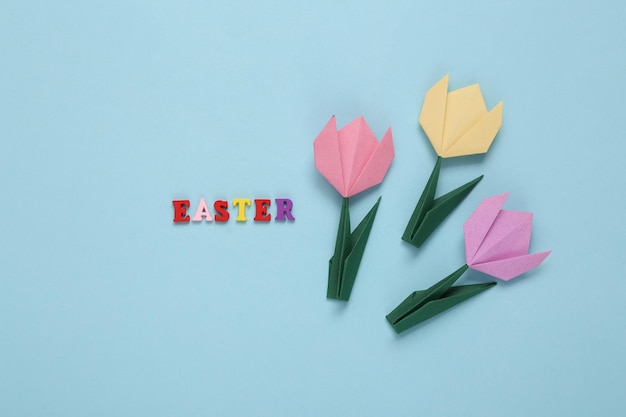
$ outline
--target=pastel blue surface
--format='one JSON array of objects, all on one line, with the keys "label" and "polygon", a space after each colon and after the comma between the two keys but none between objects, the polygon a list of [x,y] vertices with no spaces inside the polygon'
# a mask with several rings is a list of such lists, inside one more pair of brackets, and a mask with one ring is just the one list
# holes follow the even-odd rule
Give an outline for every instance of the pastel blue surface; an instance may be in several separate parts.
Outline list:
[{"label": "pastel blue surface", "polygon": [[[625,178],[626,7],[624,2],[455,2],[320,1],[296,4],[287,1],[173,2],[113,1],[95,5],[90,2],[2,1],[0,11],[0,416],[443,416],[623,415],[626,378]],[[501,285],[397,337],[384,316],[412,291],[426,288],[464,263],[462,223],[484,197],[511,191],[505,209],[535,212],[531,251],[554,250],[542,266],[515,280]],[[346,305],[325,299],[328,262],[333,250],[341,198],[314,168],[312,141],[334,113],[340,127],[362,114],[378,137],[391,125],[397,154],[384,183],[351,199],[352,219],[361,219],[379,195],[383,197],[350,302]],[[451,90],[479,82],[489,109],[504,100],[504,124],[488,154],[444,161],[439,188],[444,192],[483,173],[486,177],[419,251],[399,239],[436,159],[417,119],[425,91],[448,72]],[[189,198],[194,206],[202,196],[208,200],[242,198],[292,198],[296,222],[173,225],[171,200]],[[489,281],[489,277],[470,270],[462,283]]]}]

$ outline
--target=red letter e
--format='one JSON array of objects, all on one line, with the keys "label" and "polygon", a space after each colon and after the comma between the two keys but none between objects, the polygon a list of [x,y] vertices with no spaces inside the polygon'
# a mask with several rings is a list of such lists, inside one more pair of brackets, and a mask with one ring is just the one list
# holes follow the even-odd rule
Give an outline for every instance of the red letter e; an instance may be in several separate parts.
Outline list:
[{"label": "red letter e", "polygon": [[177,223],[184,222],[190,222],[190,217],[185,210],[190,206],[190,200],[173,200],[172,203],[174,207],[174,217],[173,222]]}]

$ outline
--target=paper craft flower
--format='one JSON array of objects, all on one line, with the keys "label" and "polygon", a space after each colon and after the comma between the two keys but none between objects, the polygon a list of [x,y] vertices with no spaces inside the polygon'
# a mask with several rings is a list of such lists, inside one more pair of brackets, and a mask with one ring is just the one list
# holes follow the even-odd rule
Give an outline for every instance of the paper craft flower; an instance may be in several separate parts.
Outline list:
[{"label": "paper craft flower", "polygon": [[509,280],[537,266],[549,255],[550,251],[528,254],[532,224],[532,213],[500,210],[509,194],[507,193],[485,199],[468,219],[464,225],[464,232],[467,263],[426,290],[416,291],[411,294],[391,312],[385,317],[396,332],[400,333],[475,296],[494,286],[497,282],[456,286],[452,285],[470,268],[474,269],[504,280]]},{"label": "paper craft flower", "polygon": [[426,93],[419,121],[438,156],[435,166],[402,236],[403,240],[419,248],[434,231],[473,189],[482,178],[482,175],[435,200],[435,196],[442,158],[446,158],[487,152],[501,126],[502,120],[502,101],[488,113],[478,84],[473,85],[448,93],[448,74]]},{"label": "paper craft flower", "polygon": [[503,102],[498,103],[492,110],[488,112],[478,83],[448,93],[448,85],[449,75],[446,75],[426,93],[419,121],[437,154],[444,158],[483,153],[487,152],[502,124],[502,116]]},{"label": "paper craft flower", "polygon": [[552,251],[546,251],[528,255],[532,225],[532,213],[506,210],[500,210],[509,194],[505,193],[485,199],[464,224],[464,231],[466,251],[466,262],[469,267],[506,281],[518,276],[529,270],[538,266]]},{"label": "paper craft flower", "polygon": [[337,132],[335,116],[333,116],[315,140],[314,144],[315,166],[345,199],[382,182],[394,156],[393,140],[390,127],[379,142],[361,115]]},{"label": "paper craft flower", "polygon": [[380,202],[380,198],[356,228],[351,233],[349,209],[349,197],[380,183],[387,172],[394,156],[394,151],[391,130],[389,128],[379,143],[362,116],[359,117],[337,132],[334,115],[314,141],[315,166],[343,197],[340,219],[334,253],[329,262],[329,272],[327,298],[348,301],[351,293],[360,264]]}]

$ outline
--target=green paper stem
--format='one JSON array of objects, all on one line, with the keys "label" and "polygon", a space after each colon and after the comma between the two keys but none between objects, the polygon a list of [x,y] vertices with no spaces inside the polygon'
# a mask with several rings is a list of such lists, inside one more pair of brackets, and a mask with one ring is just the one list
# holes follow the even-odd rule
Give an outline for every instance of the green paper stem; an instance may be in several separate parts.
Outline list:
[{"label": "green paper stem", "polygon": [[329,262],[329,272],[327,292],[327,298],[348,301],[350,296],[369,236],[377,211],[381,199],[380,197],[372,208],[351,234],[350,227],[349,204],[348,198],[344,198],[341,211],[337,238],[334,253]]},{"label": "green paper stem", "polygon": [[434,231],[454,210],[481,180],[483,177],[482,175],[446,194],[436,199],[434,198],[437,186],[441,166],[442,158],[438,157],[434,168],[416,206],[404,232],[402,239],[416,247],[420,247]]},{"label": "green paper stem", "polygon": [[466,300],[496,285],[496,282],[457,286],[452,286],[464,273],[468,268],[467,264],[463,266],[445,278],[441,280],[426,290],[416,291],[411,294],[392,311],[386,317],[396,333],[401,333],[418,324],[453,307]]}]

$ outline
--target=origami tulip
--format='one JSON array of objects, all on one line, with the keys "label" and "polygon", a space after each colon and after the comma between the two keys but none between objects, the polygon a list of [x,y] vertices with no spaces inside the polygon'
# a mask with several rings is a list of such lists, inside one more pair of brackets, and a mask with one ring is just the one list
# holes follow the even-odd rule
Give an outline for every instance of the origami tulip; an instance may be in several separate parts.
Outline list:
[{"label": "origami tulip", "polygon": [[550,251],[528,255],[532,223],[532,213],[500,210],[509,193],[486,198],[468,219],[464,225],[464,233],[466,249],[466,264],[428,289],[414,292],[387,315],[387,320],[398,334],[494,286],[497,282],[457,286],[452,286],[469,267],[504,280],[509,280],[537,266],[549,255]]},{"label": "origami tulip", "polygon": [[491,111],[487,111],[479,85],[475,84],[448,93],[448,82],[449,78],[447,74],[426,93],[419,121],[423,129],[436,152],[440,157],[444,158],[483,153],[487,152],[501,126],[503,102],[498,103]]},{"label": "origami tulip", "polygon": [[532,213],[506,210],[500,210],[509,194],[505,193],[485,199],[464,224],[464,231],[466,251],[466,262],[469,267],[506,281],[518,276],[540,264],[551,252],[547,251],[528,255],[532,225]]},{"label": "origami tulip", "polygon": [[334,115],[315,140],[314,144],[315,162],[316,167],[345,199],[382,182],[394,156],[394,150],[391,129],[389,128],[379,143],[363,117],[359,117],[338,131]]},{"label": "origami tulip", "polygon": [[445,76],[426,93],[419,121],[438,156],[436,164],[403,235],[402,239],[419,248],[434,231],[472,190],[482,178],[482,175],[443,196],[435,199],[435,195],[442,159],[446,158],[487,152],[501,126],[502,114],[502,101],[488,113],[478,84],[473,85],[448,93],[448,82],[449,76]]},{"label": "origami tulip", "polygon": [[388,170],[394,155],[393,142],[390,128],[379,143],[362,116],[359,117],[337,132],[335,118],[334,115],[314,141],[315,166],[343,197],[343,200],[334,254],[329,263],[329,275],[327,293],[328,298],[348,301],[355,281],[358,270],[380,201],[380,198],[354,231],[350,233],[349,197],[380,183]]}]

